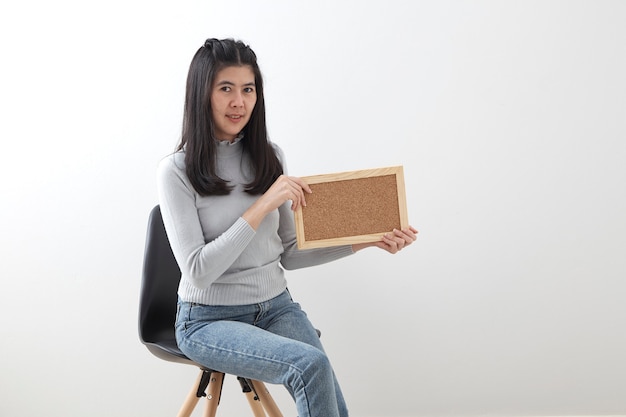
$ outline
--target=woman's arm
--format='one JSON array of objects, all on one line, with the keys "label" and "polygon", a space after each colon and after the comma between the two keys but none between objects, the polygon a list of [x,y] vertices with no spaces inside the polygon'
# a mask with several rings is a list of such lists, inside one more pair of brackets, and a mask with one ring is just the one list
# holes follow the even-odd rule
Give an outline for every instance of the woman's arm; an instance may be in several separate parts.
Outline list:
[{"label": "woman's arm", "polygon": [[165,227],[172,250],[183,275],[197,288],[206,288],[223,274],[233,263],[248,245],[255,234],[255,230],[242,218],[235,219],[232,225],[228,226],[224,232],[211,241],[206,243],[196,204],[197,195],[177,160],[177,155],[173,155],[160,163],[157,173],[157,181],[160,207]]}]

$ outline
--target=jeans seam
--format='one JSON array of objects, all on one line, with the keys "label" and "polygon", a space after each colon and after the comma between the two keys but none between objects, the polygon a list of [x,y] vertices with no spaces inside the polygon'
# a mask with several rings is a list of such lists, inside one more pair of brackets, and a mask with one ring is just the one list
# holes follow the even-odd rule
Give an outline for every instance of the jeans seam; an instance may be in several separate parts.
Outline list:
[{"label": "jeans seam", "polygon": [[[305,370],[298,367],[291,363],[284,361],[280,360],[257,355],[251,353],[241,352],[237,350],[230,349],[214,346],[210,346],[210,349],[224,353],[232,354],[248,358],[252,358],[270,363],[274,363],[282,365],[287,367],[296,371],[300,374],[304,373]],[[202,348],[206,348],[207,346],[203,344],[196,342],[192,340],[187,340],[186,343],[188,346],[191,345]]]}]

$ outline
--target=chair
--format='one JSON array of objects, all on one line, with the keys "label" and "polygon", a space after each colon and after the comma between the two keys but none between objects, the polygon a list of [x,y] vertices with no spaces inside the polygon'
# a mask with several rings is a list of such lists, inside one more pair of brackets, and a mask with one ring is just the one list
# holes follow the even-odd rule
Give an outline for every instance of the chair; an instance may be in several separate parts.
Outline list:
[{"label": "chair", "polygon": [[[205,397],[207,400],[203,417],[215,417],[219,403],[224,377],[224,373],[204,367],[187,358],[179,349],[175,340],[175,332],[174,328],[177,299],[177,290],[181,274],[170,247],[164,227],[159,204],[150,211],[146,239],[139,308],[139,334],[141,342],[158,358],[172,362],[197,366],[200,370],[199,375],[176,417],[190,417],[198,403],[200,398]],[[259,381],[237,377],[255,417],[282,417],[282,414],[263,383]]]}]

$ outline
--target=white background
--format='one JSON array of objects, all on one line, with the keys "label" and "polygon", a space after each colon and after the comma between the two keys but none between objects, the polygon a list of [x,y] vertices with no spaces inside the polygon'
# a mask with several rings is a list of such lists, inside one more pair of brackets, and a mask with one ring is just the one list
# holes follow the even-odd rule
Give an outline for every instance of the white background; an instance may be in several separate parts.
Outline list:
[{"label": "white background", "polygon": [[[286,151],[291,175],[308,175],[395,165],[404,165],[410,222],[420,230],[419,242],[396,256],[372,249],[326,266],[289,273],[290,288],[321,332],[354,416],[503,416],[626,414],[626,3],[618,1],[110,1],[4,2],[0,8],[0,137],[2,141],[1,183],[0,416],[174,416],[197,373],[194,368],[155,359],[137,338],[137,306],[147,214],[156,201],[155,169],[159,160],[173,150],[179,138],[186,71],[193,54],[207,37],[235,37],[252,44],[265,75],[269,134]],[[233,379],[225,382],[222,415],[248,415],[247,405]],[[296,413],[282,386],[272,388],[287,417]]]}]

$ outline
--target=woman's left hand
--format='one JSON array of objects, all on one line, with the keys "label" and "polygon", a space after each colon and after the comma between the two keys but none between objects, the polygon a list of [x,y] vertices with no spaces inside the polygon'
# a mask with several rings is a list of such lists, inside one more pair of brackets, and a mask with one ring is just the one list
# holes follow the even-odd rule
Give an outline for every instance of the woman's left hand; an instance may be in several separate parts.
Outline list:
[{"label": "woman's left hand", "polygon": [[398,252],[416,240],[418,231],[410,225],[408,228],[401,230],[395,229],[390,233],[383,234],[382,241],[376,242],[376,246],[387,251],[388,252],[394,254]]},{"label": "woman's left hand", "polygon": [[392,254],[394,254],[398,252],[415,241],[417,237],[418,232],[414,227],[410,226],[409,227],[401,230],[395,229],[392,232],[384,234],[380,241],[367,244],[354,244],[353,249],[355,252],[363,248],[370,246],[376,246]]}]

